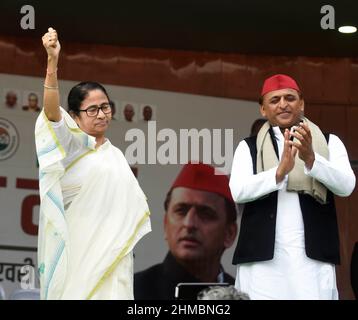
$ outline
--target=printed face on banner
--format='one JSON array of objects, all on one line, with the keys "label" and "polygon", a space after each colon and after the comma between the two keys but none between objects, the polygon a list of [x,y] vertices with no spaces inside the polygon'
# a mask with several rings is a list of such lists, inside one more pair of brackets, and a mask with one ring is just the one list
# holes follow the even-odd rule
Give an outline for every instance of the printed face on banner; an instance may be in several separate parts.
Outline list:
[{"label": "printed face on banner", "polygon": [[140,108],[140,112],[141,118],[143,121],[150,121],[157,120],[156,113],[156,106],[148,104],[142,104]]},{"label": "printed face on banner", "polygon": [[165,215],[164,222],[165,234],[170,250],[178,260],[189,261],[207,261],[220,259],[225,248],[231,246],[233,240],[232,235],[232,231],[227,221],[227,216],[225,202],[224,198],[215,193],[191,189],[189,188],[178,187],[173,189],[167,211]]},{"label": "printed face on banner", "polygon": [[21,95],[19,90],[15,89],[4,89],[3,92],[3,104],[4,108],[13,110],[18,108],[19,104],[19,103],[21,100]]}]

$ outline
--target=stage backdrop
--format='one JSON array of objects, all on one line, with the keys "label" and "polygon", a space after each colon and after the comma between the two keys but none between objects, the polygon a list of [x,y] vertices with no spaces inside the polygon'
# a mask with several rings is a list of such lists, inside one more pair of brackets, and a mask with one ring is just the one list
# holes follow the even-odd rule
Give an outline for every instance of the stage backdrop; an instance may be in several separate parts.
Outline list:
[{"label": "stage backdrop", "polygon": [[[142,270],[163,260],[167,251],[163,230],[164,200],[167,192],[180,169],[187,160],[202,160],[230,173],[233,153],[239,141],[248,135],[252,122],[260,116],[258,104],[246,101],[176,93],[171,92],[105,85],[116,107],[115,119],[112,123],[108,135],[112,143],[123,151],[137,175],[138,180],[148,199],[151,212],[152,232],[135,247],[135,271]],[[42,90],[43,78],[38,78],[0,74],[1,103],[0,108],[0,283],[5,288],[8,296],[16,288],[20,288],[21,266],[31,264],[37,268],[36,250],[39,201],[38,190],[38,170],[34,140],[34,127],[38,112],[26,111],[28,105],[32,103],[42,106]],[[234,276],[236,270],[231,264],[234,246],[225,252],[222,261],[224,268]],[[67,108],[66,98],[69,90],[75,83],[71,81],[60,81],[61,104]],[[146,106],[150,106],[152,122],[144,121],[142,111]],[[131,121],[127,121],[124,115],[125,109],[131,109],[135,112]],[[132,113],[127,111],[128,120]],[[195,146],[195,140],[202,142]]]}]

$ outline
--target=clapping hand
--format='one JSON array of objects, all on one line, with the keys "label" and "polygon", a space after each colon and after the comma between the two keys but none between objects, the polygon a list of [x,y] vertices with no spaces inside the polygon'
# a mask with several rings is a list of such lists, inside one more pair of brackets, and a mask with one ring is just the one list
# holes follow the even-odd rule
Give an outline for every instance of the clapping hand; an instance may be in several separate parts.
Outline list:
[{"label": "clapping hand", "polygon": [[290,141],[290,145],[293,147],[297,148],[298,152],[298,155],[301,160],[305,162],[306,167],[310,170],[312,168],[315,158],[314,152],[312,146],[312,137],[311,132],[307,124],[308,123],[300,122],[300,125],[295,127],[295,131],[290,134],[298,140],[294,141]]},{"label": "clapping hand", "polygon": [[293,168],[295,164],[295,157],[297,152],[297,148],[293,145],[292,146],[292,141],[290,141],[290,133],[288,129],[285,129],[284,136],[284,147],[280,162],[276,172],[276,183],[279,183],[284,179],[285,175],[289,173]]}]

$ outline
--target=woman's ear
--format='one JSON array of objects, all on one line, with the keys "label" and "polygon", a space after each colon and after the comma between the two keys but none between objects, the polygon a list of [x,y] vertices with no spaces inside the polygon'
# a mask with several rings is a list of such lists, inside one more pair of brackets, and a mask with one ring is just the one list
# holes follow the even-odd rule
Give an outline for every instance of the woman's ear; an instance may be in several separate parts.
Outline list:
[{"label": "woman's ear", "polygon": [[75,115],[76,116],[74,112],[73,111],[69,111],[70,116],[74,119],[75,119]]},{"label": "woman's ear", "polygon": [[73,111],[69,111],[69,113],[72,118],[76,123],[79,127],[79,119],[77,114]]}]

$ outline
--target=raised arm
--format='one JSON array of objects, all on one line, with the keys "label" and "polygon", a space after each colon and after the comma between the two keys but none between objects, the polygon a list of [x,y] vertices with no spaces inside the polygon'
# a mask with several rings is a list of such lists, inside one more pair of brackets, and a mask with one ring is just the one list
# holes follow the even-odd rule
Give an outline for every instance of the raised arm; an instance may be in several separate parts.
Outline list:
[{"label": "raised arm", "polygon": [[44,85],[44,97],[43,104],[45,113],[48,119],[51,121],[57,122],[61,120],[60,103],[57,74],[57,68],[60,50],[60,45],[57,34],[56,30],[50,27],[47,32],[42,38],[43,45],[47,52],[47,71],[45,80]]}]

